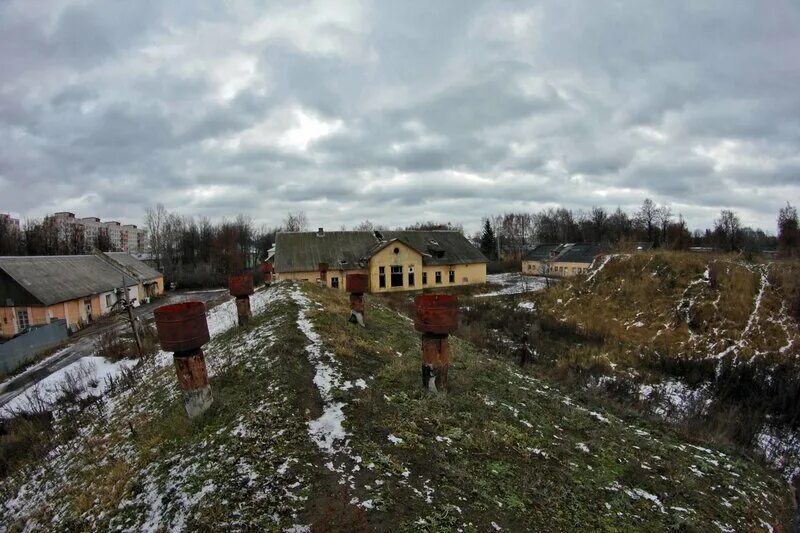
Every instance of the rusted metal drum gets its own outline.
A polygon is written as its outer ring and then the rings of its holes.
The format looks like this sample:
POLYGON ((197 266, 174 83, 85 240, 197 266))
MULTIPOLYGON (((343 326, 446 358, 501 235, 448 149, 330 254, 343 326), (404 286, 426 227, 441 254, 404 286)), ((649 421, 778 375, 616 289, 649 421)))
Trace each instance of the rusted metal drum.
POLYGON ((229 277, 229 288, 230 294, 236 297, 243 297, 248 296, 254 293, 254 283, 252 274, 245 274, 229 277))
POLYGON ((164 351, 175 352, 184 352, 198 349, 210 340, 205 311, 205 306, 202 302, 192 301, 162 306, 154 310, 154 314, 159 340, 164 351))
POLYGON ((260 269, 262 273, 262 274, 266 274, 274 272, 273 271, 273 267, 272 263, 266 262, 261 264, 260 269))
POLYGON ((417 330, 424 333, 429 333, 442 335, 446 335, 455 332, 458 327, 458 309, 459 309, 457 297, 450 295, 420 295, 415 298, 416 316, 414 323, 417 330))
POLYGON ((369 277, 365 274, 346 274, 346 291, 353 294, 362 294, 368 292, 369 284, 369 277))

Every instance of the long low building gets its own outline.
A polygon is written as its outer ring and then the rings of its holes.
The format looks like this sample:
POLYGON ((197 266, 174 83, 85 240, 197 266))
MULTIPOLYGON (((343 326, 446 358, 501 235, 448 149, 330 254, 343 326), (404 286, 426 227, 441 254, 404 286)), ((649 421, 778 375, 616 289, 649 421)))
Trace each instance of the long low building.
POLYGON ((586 273, 598 256, 606 252, 603 246, 592 243, 575 243, 559 244, 549 243, 536 245, 524 255, 521 266, 523 274, 534 275, 542 275, 558 277, 567 277, 586 273))
POLYGON ((115 254, 98 254, 91 255, 0 257, 0 336, 7 337, 13 336, 30 326, 47 324, 54 318, 64 319, 71 330, 76 330, 110 312, 121 295, 120 290, 125 286, 129 299, 141 302, 144 298, 157 296, 163 293, 163 275, 125 253, 115 254))
POLYGON ((460 233, 453 231, 345 231, 325 232, 321 227, 318 232, 283 232, 277 234, 274 260, 276 280, 299 280, 315 282, 320 279, 319 264, 328 264, 327 285, 345 291, 345 275, 353 273, 368 274, 370 292, 389 292, 419 290, 426 288, 486 283, 487 258, 460 233))

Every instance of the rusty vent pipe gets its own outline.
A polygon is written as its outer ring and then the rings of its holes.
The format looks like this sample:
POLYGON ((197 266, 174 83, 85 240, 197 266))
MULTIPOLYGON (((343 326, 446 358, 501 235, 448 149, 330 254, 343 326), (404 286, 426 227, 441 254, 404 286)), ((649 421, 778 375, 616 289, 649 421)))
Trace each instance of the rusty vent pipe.
POLYGON ((183 394, 185 411, 190 418, 194 418, 206 411, 213 401, 202 346, 210 340, 205 311, 205 304, 194 301, 162 306, 154 311, 157 332, 163 350, 172 352, 179 386, 183 394))
POLYGON ((229 288, 230 294, 236 297, 236 306, 239 326, 243 326, 252 318, 252 314, 249 296, 254 293, 253 275, 245 272, 245 274, 229 277, 229 288))
POLYGON ((448 381, 449 359, 449 344, 448 335, 456 331, 458 327, 458 301, 455 296, 447 295, 420 295, 415 298, 416 316, 414 323, 416 329, 422 333, 422 353, 423 357, 422 372, 423 386, 434 392, 446 390, 448 381))
POLYGON ((346 292, 350 293, 350 300, 351 312, 348 321, 352 323, 357 323, 365 328, 364 317, 365 308, 363 294, 368 291, 369 283, 369 277, 365 274, 347 274, 345 280, 346 292))

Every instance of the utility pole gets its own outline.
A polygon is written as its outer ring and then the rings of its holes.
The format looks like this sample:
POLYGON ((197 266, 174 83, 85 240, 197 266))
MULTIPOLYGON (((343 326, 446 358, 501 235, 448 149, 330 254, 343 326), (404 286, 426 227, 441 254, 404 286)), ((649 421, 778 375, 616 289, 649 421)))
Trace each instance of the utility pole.
POLYGON ((127 309, 128 316, 135 340, 137 346, 137 350, 140 357, 142 356, 142 347, 138 329, 132 311, 132 305, 129 298, 128 288, 125 281, 125 276, 123 276, 123 304, 127 309))

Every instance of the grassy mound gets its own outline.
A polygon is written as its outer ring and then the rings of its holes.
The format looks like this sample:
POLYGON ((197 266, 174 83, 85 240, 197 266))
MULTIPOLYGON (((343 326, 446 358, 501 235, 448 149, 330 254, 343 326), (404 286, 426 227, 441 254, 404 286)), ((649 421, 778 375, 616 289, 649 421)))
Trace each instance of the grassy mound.
POLYGON ((312 286, 280 284, 268 290, 269 304, 247 327, 233 329, 214 338, 206 350, 215 404, 202 418, 191 422, 184 417, 169 356, 162 353, 138 369, 139 377, 128 388, 115 390, 101 406, 70 416, 72 436, 40 462, 22 468, 2 482, 0 520, 10 529, 106 530, 114 529, 354 531, 367 530, 403 531, 571 530, 756 529, 790 523, 790 496, 784 483, 766 468, 727 451, 695 446, 663 427, 645 426, 585 405, 466 340, 451 336, 450 392, 434 396, 421 388, 419 336, 407 318, 382 305, 380 298, 367 297, 367 330, 347 324, 348 302, 342 293, 312 286))

